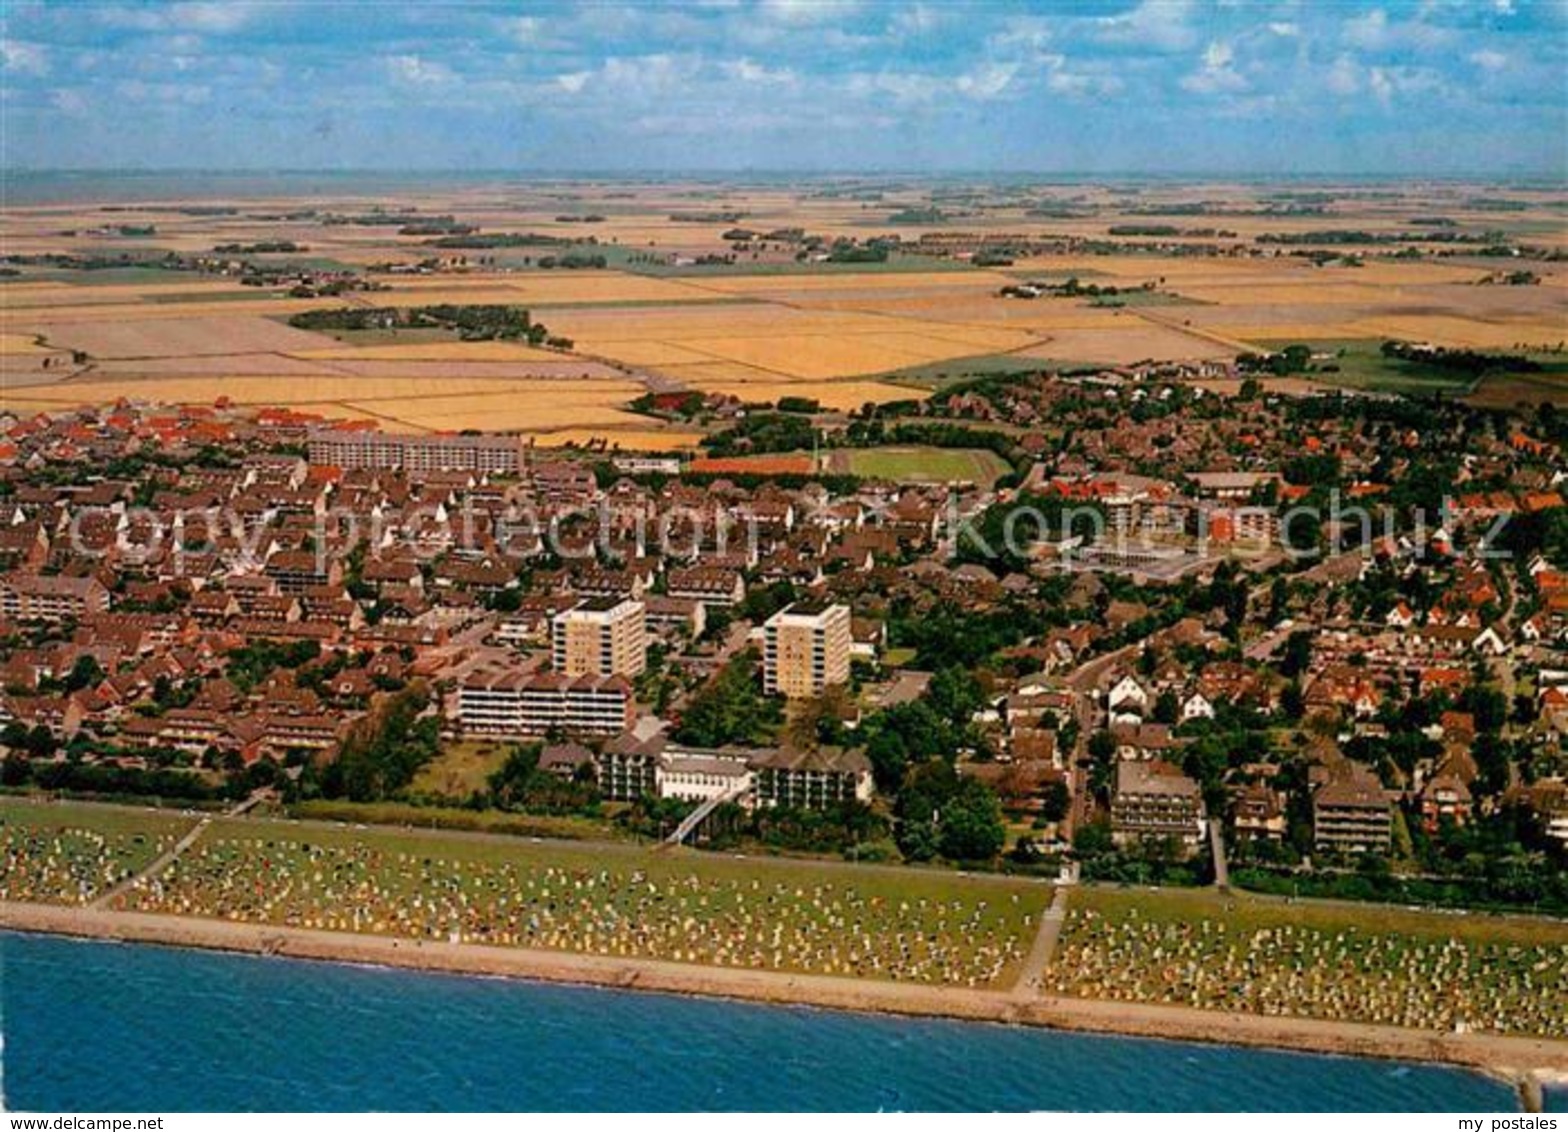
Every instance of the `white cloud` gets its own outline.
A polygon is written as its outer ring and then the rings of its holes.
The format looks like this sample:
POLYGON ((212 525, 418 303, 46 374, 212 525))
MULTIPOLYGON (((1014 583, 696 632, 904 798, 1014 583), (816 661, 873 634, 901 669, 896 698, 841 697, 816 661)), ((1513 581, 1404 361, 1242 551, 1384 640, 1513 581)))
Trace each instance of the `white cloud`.
POLYGON ((1272 22, 1267 25, 1268 30, 1275 35, 1284 38, 1294 37, 1300 35, 1300 28, 1297 23, 1286 21, 1272 22))
POLYGON ((248 24, 261 9, 261 4, 226 0, 226 2, 198 2, 175 4, 171 27, 198 32, 225 33, 238 30, 248 24))
POLYGON ((1183 50, 1194 44, 1197 36, 1187 21, 1193 7, 1189 0, 1145 0, 1128 12, 1112 17, 1103 17, 1095 20, 1099 40, 1165 51, 1183 50))
POLYGON ((50 97, 51 104, 61 113, 71 116, 80 116, 86 113, 89 106, 88 101, 82 93, 76 90, 66 89, 53 91, 50 97))
POLYGON ((917 38, 931 34, 945 22, 946 12, 923 3, 917 3, 909 7, 899 7, 889 21, 888 30, 894 35, 907 38, 917 38))
POLYGON ((741 82, 751 84, 776 84, 780 85, 793 83, 796 79, 795 73, 788 68, 770 68, 746 57, 735 61, 720 63, 720 70, 726 77, 741 82))
POLYGON ((1000 30, 989 37, 987 44, 991 50, 1000 52, 1023 51, 1040 51, 1051 41, 1053 34, 1053 25, 1043 17, 1027 16, 1015 16, 1005 21, 1000 30))
POLYGON ((1357 92, 1361 85, 1361 69, 1353 57, 1348 54, 1341 54, 1325 72, 1325 84, 1328 90, 1336 95, 1347 96, 1357 92))
POLYGON ((1229 44, 1218 41, 1209 43, 1202 57, 1201 65, 1197 70, 1183 78, 1180 85, 1185 89, 1202 94, 1234 93, 1247 89, 1249 83, 1234 67, 1234 50, 1229 44))
POLYGON ((1489 71, 1497 71, 1508 65, 1509 61, 1507 56, 1498 51, 1490 49, 1481 49, 1471 54, 1468 59, 1479 68, 1489 71))
POLYGON ((954 84, 958 92, 976 100, 990 100, 1000 95, 1009 87, 1020 66, 1015 63, 989 63, 972 72, 958 76, 954 84))
POLYGON ((388 57, 386 61, 389 71, 394 79, 403 83, 416 86, 439 86, 451 83, 457 77, 448 66, 439 62, 425 59, 415 53, 388 57))
MULTIPOLYGON (((93 10, 93 17, 110 26, 147 31, 167 31, 224 34, 240 30, 269 5, 253 0, 192 0, 158 7, 109 6, 93 10)), ((271 8, 277 9, 282 4, 272 3, 271 8)))
POLYGON ((211 99, 211 90, 208 86, 166 82, 147 82, 140 80, 129 80, 115 85, 115 92, 120 98, 137 102, 153 102, 179 105, 196 106, 205 104, 211 99))
POLYGON ((1380 67, 1372 67, 1368 73, 1368 88, 1375 98, 1384 105, 1388 105, 1394 92, 1394 83, 1388 71, 1380 67))
POLYGON ((504 33, 517 42, 525 46, 535 44, 543 24, 539 18, 525 16, 507 19, 502 22, 504 33))
POLYGON ((833 21, 854 13, 859 7, 859 0, 763 0, 758 9, 763 16, 782 22, 793 24, 809 24, 833 21))
POLYGON ((0 68, 11 73, 41 76, 49 72, 48 54, 42 46, 13 39, 0 39, 0 68))
POLYGON ((579 71, 560 74, 555 77, 555 84, 569 93, 575 94, 582 91, 592 76, 592 71, 579 71))
POLYGON ((1095 71, 1082 66, 1076 67, 1070 65, 1067 56, 1054 52, 1041 58, 1047 69, 1045 84, 1050 93, 1072 97, 1115 94, 1124 88, 1123 80, 1116 73, 1095 71))
POLYGON ((1364 15, 1346 19, 1341 26, 1342 37, 1347 44, 1367 51, 1386 51, 1400 49, 1434 50, 1453 43, 1455 36, 1451 30, 1426 23, 1419 18, 1405 21, 1391 21, 1383 9, 1374 9, 1364 15))

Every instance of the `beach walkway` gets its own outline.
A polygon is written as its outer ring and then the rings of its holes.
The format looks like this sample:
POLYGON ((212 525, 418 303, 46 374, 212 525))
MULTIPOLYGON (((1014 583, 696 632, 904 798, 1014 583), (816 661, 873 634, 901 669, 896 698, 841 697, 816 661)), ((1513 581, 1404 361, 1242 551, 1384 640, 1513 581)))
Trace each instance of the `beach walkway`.
POLYGON ((1229 891, 1228 868, 1221 821, 1211 819, 1208 823, 1208 829, 1213 861, 1215 887, 1222 892, 1229 891))
MULTIPOLYGON (((158 875, 193 845, 211 824, 215 815, 206 814, 169 849, 154 860, 145 868, 107 890, 87 906, 96 909, 109 908, 113 899, 141 881, 158 875)), ((228 809, 222 816, 237 817, 244 815, 262 801, 269 792, 263 789, 253 792, 243 800, 228 809)))
POLYGON ((1041 988, 1043 973, 1052 958, 1065 921, 1070 889, 1065 885, 1056 888, 1051 902, 1043 914, 1038 932, 1011 991, 1014 996, 1026 998, 1036 996, 1041 988))

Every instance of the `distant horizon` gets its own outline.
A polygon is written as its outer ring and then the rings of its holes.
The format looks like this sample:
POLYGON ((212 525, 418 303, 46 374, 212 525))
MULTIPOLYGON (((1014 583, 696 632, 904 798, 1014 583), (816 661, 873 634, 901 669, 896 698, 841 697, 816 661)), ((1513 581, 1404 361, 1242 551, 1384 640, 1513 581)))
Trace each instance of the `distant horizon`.
POLYGON ((823 175, 898 170, 1077 176, 1245 177, 1568 178, 1568 6, 1552 0, 1238 5, 1179 0, 885 4, 871 0, 710 0, 677 5, 563 3, 361 6, 300 0, 85 3, 13 5, 0 25, 1 163, 7 170, 307 172, 601 171, 602 176, 678 170, 735 176, 766 169, 823 175))
POLYGON ((515 176, 628 180, 673 177, 711 179, 742 177, 823 179, 860 181, 885 179, 946 180, 974 178, 1004 180, 1109 180, 1122 179, 1200 183, 1228 180, 1253 182, 1308 180, 1467 182, 1481 181, 1499 183, 1524 180, 1562 179, 1556 170, 1483 170, 1434 173, 1417 170, 1362 171, 1272 171, 1264 169, 1163 170, 1130 168, 1112 169, 913 168, 752 167, 652 166, 613 168, 537 166, 449 167, 386 166, 244 166, 222 167, 188 166, 84 166, 20 166, 0 171, 0 178, 50 176, 188 176, 207 177, 278 176, 384 176, 472 178, 515 176))

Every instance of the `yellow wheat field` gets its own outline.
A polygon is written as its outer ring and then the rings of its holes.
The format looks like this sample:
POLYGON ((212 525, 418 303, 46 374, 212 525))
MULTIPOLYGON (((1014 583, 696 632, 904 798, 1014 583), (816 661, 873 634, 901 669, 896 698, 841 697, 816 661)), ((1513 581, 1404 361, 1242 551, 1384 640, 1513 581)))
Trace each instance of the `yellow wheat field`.
POLYGON ((244 316, 202 317, 195 311, 185 318, 147 318, 106 319, 81 322, 49 321, 35 327, 51 345, 87 351, 94 358, 137 358, 262 353, 324 348, 334 345, 331 338, 296 329, 270 319, 244 316))
POLYGON ((0 333, 0 356, 47 356, 59 353, 60 351, 38 343, 32 335, 0 333))
MULTIPOLYGON (((624 403, 641 394, 643 387, 630 381, 573 379, 560 381, 515 379, 292 377, 238 377, 217 384, 206 378, 121 379, 58 383, 49 386, 47 395, 35 386, 25 396, 26 401, 66 405, 98 405, 122 399, 180 404, 210 404, 221 397, 234 404, 297 407, 346 402, 475 397, 504 397, 523 402, 548 402, 569 412, 576 405, 592 407, 624 403)), ((8 393, 0 389, 0 403, 8 403, 8 393)))
POLYGON ((1568 323, 1541 319, 1522 320, 1514 322, 1483 321, 1447 316, 1413 315, 1359 320, 1349 325, 1346 338, 1385 338, 1487 349, 1508 349, 1516 345, 1535 346, 1552 345, 1568 340, 1568 323))
MULTIPOLYGON (((628 399, 623 396, 575 395, 570 398, 541 396, 519 396, 514 393, 493 393, 482 395, 426 396, 411 398, 376 398, 371 400, 338 402, 351 415, 371 416, 431 431, 485 430, 531 432, 601 425, 621 425, 647 428, 647 419, 615 407, 628 399)), ((313 411, 324 411, 313 405, 313 411)))
POLYGON ((707 355, 670 342, 651 340, 578 343, 578 349, 586 353, 603 355, 629 365, 658 367, 662 369, 674 366, 700 363, 709 359, 707 355))
POLYGON ((708 290, 755 296, 840 290, 874 297, 878 292, 915 290, 929 288, 946 290, 961 289, 997 290, 1014 280, 1010 276, 984 271, 921 272, 835 273, 817 275, 765 275, 720 277, 703 279, 701 285, 708 290))
POLYGON ((767 381, 736 381, 697 379, 690 383, 702 391, 730 395, 747 402, 774 402, 783 397, 802 397, 816 400, 826 408, 845 411, 859 408, 868 403, 882 404, 893 401, 918 399, 926 395, 926 390, 882 382, 866 381, 779 381, 775 378, 771 383, 767 381))
POLYGON ((720 360, 730 360, 785 376, 816 379, 884 372, 929 361, 929 356, 910 353, 856 337, 838 337, 803 335, 784 335, 773 337, 719 338, 688 340, 682 345, 720 360))
POLYGON ((582 446, 602 441, 611 449, 630 451, 675 451, 696 448, 704 434, 678 430, 662 431, 617 426, 600 428, 571 428, 533 434, 533 440, 541 446, 554 447, 569 445, 582 446))
POLYGON ((290 356, 303 359, 353 361, 387 361, 404 360, 427 361, 542 361, 559 362, 569 357, 559 352, 506 341, 440 342, 355 346, 290 351, 290 356))

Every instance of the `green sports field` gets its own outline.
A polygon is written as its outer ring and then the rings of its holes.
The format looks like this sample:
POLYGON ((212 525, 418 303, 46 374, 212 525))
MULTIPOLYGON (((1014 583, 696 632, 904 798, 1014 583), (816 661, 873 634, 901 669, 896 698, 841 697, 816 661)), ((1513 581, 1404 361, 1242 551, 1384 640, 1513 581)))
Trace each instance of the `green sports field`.
POLYGON ((880 478, 902 483, 945 483, 959 481, 990 485, 1000 476, 1011 470, 1007 462, 991 451, 983 449, 953 449, 922 446, 840 450, 832 453, 833 469, 864 478, 880 478))

